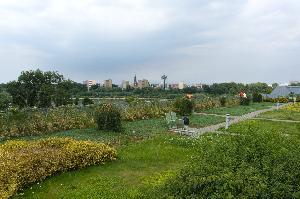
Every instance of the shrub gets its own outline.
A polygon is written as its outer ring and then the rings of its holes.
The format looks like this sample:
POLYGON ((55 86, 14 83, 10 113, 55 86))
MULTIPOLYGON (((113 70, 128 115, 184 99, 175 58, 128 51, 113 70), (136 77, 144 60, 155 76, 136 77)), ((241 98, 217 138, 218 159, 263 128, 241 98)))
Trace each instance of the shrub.
POLYGON ((82 102, 84 106, 92 104, 94 104, 94 101, 91 99, 87 97, 86 96, 83 100, 83 102, 82 102))
POLYGON ((253 93, 252 99, 253 97, 253 102, 258 102, 259 103, 263 101, 263 96, 259 93, 253 93))
POLYGON ((184 97, 185 98, 180 98, 176 100, 175 101, 173 107, 174 105, 174 111, 180 115, 190 115, 192 113, 193 109, 194 106, 192 101, 184 97))
POLYGON ((134 103, 122 110, 122 119, 126 121, 134 121, 140 119, 145 120, 143 119, 157 118, 164 117, 165 115, 165 113, 172 111, 172 108, 171 103, 167 102, 164 103, 160 102, 156 102, 146 103, 141 101, 137 101, 139 102, 134 103))
POLYGON ((299 168, 300 164, 300 141, 294 137, 289 137, 272 132, 252 132, 249 134, 245 134, 238 136, 221 136, 223 137, 209 136, 203 137, 198 141, 197 148, 197 153, 187 165, 177 176, 168 180, 161 192, 163 198, 299 198, 300 194, 299 188, 300 184, 300 172, 299 168))
POLYGON ((95 119, 97 126, 98 130, 105 130, 118 132, 122 131, 121 114, 120 110, 116 107, 113 105, 109 103, 110 104, 102 104, 96 108, 95 119))
POLYGON ((286 97, 279 97, 275 99, 275 102, 282 103, 288 103, 289 101, 290 100, 286 97))
POLYGON ((251 101, 249 97, 243 98, 245 97, 240 97, 240 105, 245 106, 249 106, 250 105, 250 101, 251 101))
POLYGON ((92 111, 87 108, 83 109, 78 109, 71 107, 60 107, 54 109, 44 110, 44 111, 37 109, 24 109, 22 110, 14 109, 4 114, 0 114, 0 139, 3 138, 14 137, 28 135, 39 135, 59 131, 74 129, 90 128, 95 126, 94 124, 94 120, 92 111))
POLYGON ((89 141, 78 141, 68 138, 50 138, 50 139, 35 141, 9 141, 0 146, 0 160, 1 164, 0 171, 0 198, 8 198, 22 188, 36 182, 41 181, 50 176, 59 172, 85 167, 91 165, 103 164, 109 161, 115 160, 116 156, 116 151, 106 145, 89 141))
POLYGON ((228 99, 224 96, 223 96, 220 98, 219 99, 221 106, 224 106, 222 107, 226 106, 227 100, 228 99))
POLYGON ((197 101, 194 106, 196 108, 194 108, 196 112, 200 112, 204 110, 220 107, 221 105, 220 101, 219 100, 211 99, 207 99, 203 101, 197 101))
POLYGON ((3 110, 1 111, 8 109, 10 105, 12 102, 12 98, 9 94, 5 92, 1 92, 0 95, 0 111, 3 110))

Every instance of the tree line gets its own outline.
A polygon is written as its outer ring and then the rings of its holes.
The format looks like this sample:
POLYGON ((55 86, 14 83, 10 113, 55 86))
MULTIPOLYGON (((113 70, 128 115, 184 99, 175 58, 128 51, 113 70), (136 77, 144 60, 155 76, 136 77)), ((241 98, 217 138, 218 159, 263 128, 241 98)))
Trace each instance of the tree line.
POLYGON ((121 97, 132 96, 132 95, 140 97, 153 97, 176 98, 179 94, 192 93, 200 93, 214 95, 235 95, 242 91, 248 93, 270 93, 273 88, 264 83, 259 83, 245 84, 232 82, 228 83, 215 83, 211 85, 205 85, 201 88, 193 87, 193 86, 184 88, 183 90, 175 89, 164 90, 150 87, 142 89, 134 88, 130 88, 123 90, 121 88, 114 86, 113 88, 109 89, 97 86, 93 86, 88 90, 86 86, 80 83, 75 82, 69 79, 65 79, 63 75, 53 71, 48 71, 44 72, 38 69, 38 70, 23 71, 20 75, 17 80, 9 82, 6 84, 0 84, 0 110, 7 109, 10 104, 20 108, 29 107, 37 107, 42 108, 55 107, 74 103, 72 98, 85 97, 85 96, 94 97, 121 97))

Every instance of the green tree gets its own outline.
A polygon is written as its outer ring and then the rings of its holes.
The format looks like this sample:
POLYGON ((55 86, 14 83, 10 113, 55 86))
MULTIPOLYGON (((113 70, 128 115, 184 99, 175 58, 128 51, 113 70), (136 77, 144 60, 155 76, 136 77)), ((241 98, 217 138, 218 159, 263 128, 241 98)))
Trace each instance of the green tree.
POLYGON ((69 80, 65 80, 64 77, 56 72, 46 71, 48 72, 43 72, 39 69, 37 70, 23 71, 16 81, 9 82, 7 85, 7 90, 12 96, 14 104, 20 107, 31 107, 35 106, 40 107, 50 107, 54 102, 56 106, 67 104, 70 100, 71 96, 70 91, 72 87, 72 82, 69 80))

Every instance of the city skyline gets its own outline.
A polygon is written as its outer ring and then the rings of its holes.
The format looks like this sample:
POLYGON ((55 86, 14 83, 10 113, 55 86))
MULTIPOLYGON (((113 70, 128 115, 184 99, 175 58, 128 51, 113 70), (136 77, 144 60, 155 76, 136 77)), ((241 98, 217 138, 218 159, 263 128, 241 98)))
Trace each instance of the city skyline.
POLYGON ((57 71, 64 76, 77 82, 81 82, 86 79, 97 79, 102 80, 110 78, 120 82, 135 74, 152 82, 160 83, 159 78, 162 74, 168 74, 168 82, 183 81, 190 83, 202 82, 207 83, 232 81, 246 83, 254 82, 281 83, 299 79, 300 69, 300 2, 296 0, 234 0, 230 1, 214 0, 189 0, 185 1, 173 0, 114 0, 109 2, 102 0, 76 0, 72 1, 62 0, 47 0, 43 1, 33 0, 23 1, 0 1, 0 67, 2 71, 0 75, 0 82, 4 83, 16 79, 21 71, 39 68, 44 71, 57 71))

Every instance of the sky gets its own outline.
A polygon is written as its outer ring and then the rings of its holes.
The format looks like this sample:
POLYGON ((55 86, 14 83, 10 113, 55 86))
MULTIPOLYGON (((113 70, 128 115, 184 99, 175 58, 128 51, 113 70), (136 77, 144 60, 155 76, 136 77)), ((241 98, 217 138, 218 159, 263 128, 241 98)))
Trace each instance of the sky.
POLYGON ((111 78, 117 84, 124 80, 132 80, 136 73, 138 79, 147 79, 154 83, 159 83, 161 75, 166 74, 170 83, 183 81, 187 83, 238 82, 246 83, 253 82, 275 82, 282 83, 300 79, 300 0, 154 0, 21 0, 0 0, 0 82, 6 82, 17 79, 22 71, 40 69, 46 71, 57 71, 66 77, 79 82, 88 79, 93 79, 99 82, 111 78))

